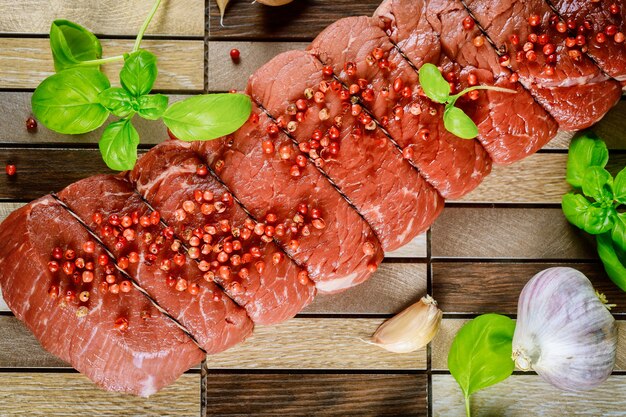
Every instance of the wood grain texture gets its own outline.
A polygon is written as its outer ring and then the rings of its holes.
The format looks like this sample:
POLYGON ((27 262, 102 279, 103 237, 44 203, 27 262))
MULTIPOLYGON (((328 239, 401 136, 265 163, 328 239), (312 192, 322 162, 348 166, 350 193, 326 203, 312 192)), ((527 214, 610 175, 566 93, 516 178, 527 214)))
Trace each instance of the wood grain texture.
POLYGON ((566 266, 574 268, 582 272, 590 279, 597 290, 605 294, 610 302, 617 305, 612 309, 612 313, 626 313, 626 294, 617 287, 606 275, 601 263, 579 263, 575 264, 559 263, 501 263, 455 262, 432 262, 433 296, 446 313, 464 313, 479 314, 491 312, 496 312, 504 314, 515 314, 517 310, 517 302, 521 291, 525 284, 537 273, 549 267, 566 266))
MULTIPOLYGON (((449 319, 447 318, 443 320, 439 331, 431 345, 431 365, 433 370, 447 370, 447 356, 454 338, 463 325, 469 321, 469 319, 449 319)), ((620 371, 626 370, 626 321, 621 320, 617 320, 616 324, 618 328, 618 343, 616 357, 615 370, 620 371)))
POLYGON ((283 52, 295 49, 305 49, 309 43, 297 42, 276 42, 208 41, 208 85, 209 91, 227 91, 231 89, 244 90, 251 75, 260 67, 264 65, 277 55, 283 52), (241 55, 239 61, 235 62, 230 58, 229 53, 232 48, 238 49, 241 55))
MULTIPOLYGON (((155 90, 175 90, 202 91, 204 87, 204 46, 202 41, 188 40, 145 40, 141 45, 158 56, 159 75, 154 86, 155 90)), ((54 73, 52 58, 48 39, 30 38, 1 38, 0 43, 0 88, 23 89, 34 89, 45 78, 54 73)), ((131 50, 134 42, 130 40, 111 40, 103 39, 102 43, 103 47, 103 56, 108 57, 122 54, 131 50)), ((119 72, 123 63, 117 62, 102 67, 114 86, 119 84, 119 72)))
POLYGON ((0 339, 0 368, 69 368, 70 365, 44 350, 35 337, 17 318, 10 316, 0 316, 0 331, 2 335, 0 339))
POLYGON ((57 416, 99 416, 103 417, 152 416, 196 416, 200 414, 200 374, 184 374, 177 382, 151 397, 147 399, 102 391, 82 375, 70 373, 0 373, 0 415, 5 416, 23 415, 52 417, 57 416))
POLYGON ((427 236, 425 232, 414 239, 406 245, 394 251, 385 253, 385 256, 389 258, 425 258, 427 255, 427 236))
MULTIPOLYGON (((100 128, 92 132, 80 135, 64 135, 49 130, 39 122, 36 132, 30 133, 25 126, 27 119, 32 116, 31 105, 31 92, 0 92, 0 114, 2 114, 2 132, 0 132, 0 144, 4 145, 19 144, 26 144, 30 145, 41 144, 50 145, 54 144, 73 145, 96 144, 100 140, 103 131, 108 124, 107 122, 100 128)), ((132 121, 140 136, 141 144, 157 144, 168 139, 167 131, 162 121, 151 121, 135 116, 132 121)), ((173 103, 184 99, 189 95, 169 95, 169 102, 173 103)), ((112 116, 110 120, 117 120, 112 116)))
POLYGON ((380 3, 380 0, 368 0, 356 2, 349 0, 337 0, 332 2, 324 0, 298 0, 282 7, 269 7, 256 3, 251 3, 246 0, 232 0, 228 6, 223 22, 225 26, 220 26, 220 14, 215 2, 209 2, 209 29, 210 39, 252 39, 275 40, 293 40, 306 41, 311 40, 326 27, 337 20, 344 17, 364 15, 372 15, 380 3))
MULTIPOLYGON (((105 2, 92 0, 72 1, 37 0, 22 0, 18 2, 9 0, 0 0, 0 33, 9 34, 48 34, 51 22, 56 19, 66 19, 79 23, 98 35, 135 36, 153 4, 153 0, 121 0, 105 2)), ((151 35, 170 36, 190 36, 201 37, 204 33, 204 0, 187 0, 183 1, 165 0, 160 6, 152 20, 147 33, 151 35)))
POLYGON ((209 369, 291 369, 339 370, 346 369, 377 370, 417 370, 426 368, 426 349, 412 353, 400 355, 391 353, 365 342, 383 321, 382 319, 340 318, 298 318, 273 326, 257 326, 253 335, 246 341, 223 353, 208 357, 207 365, 209 369))
MULTIPOLYGON (((472 395, 472 417, 493 417, 497 416, 516 417, 536 416, 541 417, 566 416, 583 416, 587 417, 610 416, 623 416, 626 408, 626 397, 620 394, 626 389, 626 375, 614 375, 600 387, 588 392, 573 393, 561 391, 542 381, 538 375, 515 375, 502 382, 472 395)), ((465 413, 463 396, 455 380, 449 375, 433 375, 433 416, 450 417, 464 417, 465 413)))
POLYGON ((206 380, 206 416, 242 415, 269 416, 420 416, 427 416, 427 378, 426 374, 414 375, 337 374, 332 375, 316 374, 222 374, 208 373, 206 380))
POLYGON ((427 287, 427 268, 425 263, 420 264, 414 263, 383 263, 378 271, 366 282, 343 293, 330 295, 318 295, 312 304, 303 310, 302 314, 345 314, 356 315, 379 314, 393 314, 402 310, 425 295, 427 287))
POLYGON ((431 228, 432 258, 478 258, 545 259, 593 259, 597 257, 592 238, 568 223, 559 208, 473 208, 447 207, 431 228))

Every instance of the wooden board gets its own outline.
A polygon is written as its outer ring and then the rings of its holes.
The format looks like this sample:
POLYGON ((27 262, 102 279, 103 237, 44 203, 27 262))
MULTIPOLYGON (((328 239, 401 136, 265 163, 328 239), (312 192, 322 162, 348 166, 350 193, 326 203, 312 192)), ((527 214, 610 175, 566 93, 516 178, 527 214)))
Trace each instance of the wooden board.
POLYGON ((48 417, 74 416, 101 416, 105 417, 122 416, 126 417, 135 416, 196 416, 200 414, 200 374, 184 374, 177 382, 151 397, 147 399, 126 395, 112 394, 99 389, 83 375, 72 373, 28 373, 0 372, 0 414, 4 416, 22 415, 48 417))
MULTIPOLYGON (((540 417, 563 416, 584 416, 588 417, 607 416, 621 416, 626 408, 626 402, 623 396, 618 394, 626 390, 626 376, 622 375, 613 376, 601 387, 589 392, 573 393, 559 391, 543 381, 537 375, 516 375, 501 383, 478 392, 472 398, 472 417, 492 417, 496 416, 519 417, 536 416, 540 417)), ((432 379, 433 407, 433 416, 440 417, 465 417, 465 412, 463 396, 455 380, 449 375, 433 375, 432 379)))
MULTIPOLYGON (((154 87, 155 91, 166 90, 201 92, 204 87, 204 46, 202 41, 180 40, 145 40, 142 45, 158 56, 158 64, 159 74, 154 87)), ((23 89, 35 89, 39 83, 54 72, 52 57, 47 39, 27 38, 2 38, 0 42, 0 88, 23 89)), ((134 40, 102 39, 103 57, 116 56, 132 50, 134 40)), ((119 72, 123 63, 117 62, 101 67, 114 85, 119 85, 119 72)))
POLYGON ((218 374, 209 372, 206 379, 207 415, 302 416, 353 416, 357 415, 386 416, 427 416, 427 379, 425 374, 416 375, 336 374, 218 374))
MULTIPOLYGON (((51 22, 55 19, 67 19, 80 24, 99 35, 135 36, 153 4, 153 0, 122 0, 106 2, 92 0, 70 1, 35 0, 18 1, 0 0, 0 34, 48 34, 51 22)), ((185 36, 202 37, 204 33, 204 0, 186 0, 184 1, 164 1, 157 11, 148 29, 148 35, 169 36, 185 36)))

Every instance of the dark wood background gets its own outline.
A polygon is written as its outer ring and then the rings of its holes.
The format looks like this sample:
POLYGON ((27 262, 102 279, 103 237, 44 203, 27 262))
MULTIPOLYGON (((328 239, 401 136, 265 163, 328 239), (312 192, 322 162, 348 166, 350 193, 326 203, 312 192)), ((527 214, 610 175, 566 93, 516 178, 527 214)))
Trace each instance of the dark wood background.
MULTIPOLYGON (((536 272, 554 265, 570 265, 586 273, 617 307, 613 312, 623 328, 626 297, 609 282, 598 263, 592 241, 566 223, 559 208, 560 197, 570 189, 564 180, 567 146, 572 135, 562 133, 537 154, 511 167, 498 167, 478 189, 461 201, 451 202, 431 230, 401 250, 388 254, 381 270, 366 284, 340 295, 320 297, 294 320, 272 327, 259 327, 249 341, 223 354, 212 356, 184 375, 177 383, 148 400, 102 392, 76 371, 45 352, 0 301, 0 415, 97 415, 101 416, 188 415, 379 415, 464 416, 462 396, 446 365, 448 346, 461 324, 480 313, 497 312, 514 316, 519 291, 536 272), (382 321, 429 292, 438 300, 445 313, 441 332, 429 348, 409 355, 395 355, 363 343, 382 321)), ((26 132, 25 121, 30 115, 30 95, 38 83, 53 70, 46 36, 52 19, 65 18, 79 22, 96 32, 103 40, 105 57, 127 49, 151 4, 151 0, 33 0, 25 3, 9 0, 0 0, 0 163, 15 163, 18 173, 13 179, 0 174, 0 218, 21 204, 84 177, 107 171, 96 148, 100 132, 74 137, 55 134, 40 126, 36 134, 26 132)), ((276 54, 291 49, 302 48, 329 24, 341 17, 373 13, 379 0, 297 0, 283 8, 271 8, 241 0, 232 0, 221 27, 216 4, 202 0, 165 0, 146 36, 145 47, 158 54, 160 74, 156 88, 176 100, 203 91, 215 92, 244 87, 249 74, 276 54), (241 50, 241 62, 235 66, 227 54, 232 47, 241 50)), ((601 388, 586 394, 564 394, 542 382, 535 374, 519 375, 474 396, 475 415, 545 416, 618 414, 626 408, 623 392, 626 387, 626 336, 620 337, 616 374, 601 388)), ((626 101, 622 101, 596 128, 612 147, 611 169, 618 170, 626 163, 626 101)), ((143 151, 166 138, 165 129, 159 122, 138 122, 143 151)), ((114 81, 120 66, 109 65, 106 71, 114 81)))

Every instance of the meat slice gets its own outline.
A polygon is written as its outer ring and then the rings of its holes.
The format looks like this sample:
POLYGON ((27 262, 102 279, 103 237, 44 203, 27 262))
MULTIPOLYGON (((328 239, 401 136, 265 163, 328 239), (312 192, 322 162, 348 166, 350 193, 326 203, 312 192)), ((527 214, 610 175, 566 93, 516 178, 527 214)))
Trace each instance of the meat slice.
POLYGON ((380 243, 370 227, 307 159, 286 135, 279 131, 266 114, 254 106, 253 113, 249 122, 231 136, 218 140, 198 143, 198 148, 213 169, 257 219, 265 219, 266 234, 270 225, 272 235, 279 241, 291 257, 307 268, 318 289, 324 292, 337 292, 365 281, 377 268, 383 257, 380 243))
MULTIPOLYGON (((477 83, 483 85, 491 85, 516 90, 515 94, 492 91, 479 92, 469 100, 467 95, 462 97, 457 103, 476 123, 479 131, 478 139, 496 164, 509 164, 522 159, 538 150, 557 134, 558 126, 554 119, 537 103, 529 92, 517 81, 518 75, 500 65, 496 53, 485 40, 478 27, 467 29, 460 24, 469 15, 459 0, 431 0, 427 2, 409 1, 413 4, 426 4, 428 20, 434 31, 440 34, 440 43, 445 56, 440 62, 449 78, 452 73, 456 91, 460 91, 477 83)), ((389 0, 383 4, 393 4, 398 11, 397 15, 401 15, 409 0, 389 0)), ((409 20, 405 18, 398 19, 396 25, 409 20)), ((394 27, 394 21, 390 21, 390 26, 394 27)), ((419 29, 413 24, 414 30, 419 29)))
POLYGON ((156 147, 140 159, 130 175, 139 192, 160 212, 161 216, 190 249, 189 256, 198 261, 198 267, 204 271, 206 280, 215 280, 236 303, 244 307, 254 322, 260 324, 278 323, 293 317, 313 299, 316 289, 305 273, 282 252, 272 241, 255 233, 255 224, 242 209, 229 192, 208 173, 204 162, 188 143, 169 141, 156 147))
POLYGON ((107 274, 120 280, 120 273, 99 264, 98 260, 104 253, 82 226, 50 196, 45 196, 13 212, 0 226, 0 283, 5 301, 17 318, 25 323, 45 349, 67 362, 104 389, 148 396, 176 380, 181 374, 204 358, 203 352, 175 324, 156 309, 144 295, 131 286, 129 292, 112 293, 104 278, 107 274))
POLYGON ((342 19, 329 26, 311 44, 310 49, 324 64, 332 66, 336 74, 346 85, 350 85, 363 105, 370 110, 404 151, 404 156, 414 162, 426 180, 435 187, 444 198, 459 198, 475 188, 491 170, 491 160, 478 141, 458 138, 446 130, 443 124, 443 105, 432 102, 424 96, 419 85, 417 73, 400 54, 374 19, 363 16, 342 19))
POLYGON ((385 251, 390 251, 400 247, 428 228, 443 208, 443 199, 401 156, 395 147, 365 112, 355 117, 351 114, 350 96, 340 83, 323 74, 321 65, 317 59, 304 51, 291 51, 280 55, 258 70, 249 80, 248 93, 288 129, 300 146, 350 200, 372 227, 380 240, 385 251))
POLYGON ((558 20, 545 0, 510 0, 499 2, 484 0, 468 0, 464 2, 499 50, 506 51, 500 58, 502 65, 510 65, 518 74, 523 85, 528 88, 537 100, 555 119, 563 130, 579 130, 590 126, 602 118, 621 96, 621 87, 616 81, 610 80, 580 49, 580 45, 568 46, 567 34, 558 32, 555 25, 558 20))
MULTIPOLYGON (((185 254, 173 235, 173 230, 164 227, 159 221, 159 213, 151 211, 126 179, 109 175, 98 175, 73 183, 58 194, 59 198, 65 202, 73 212, 77 214, 90 229, 96 233, 117 259, 117 263, 163 308, 184 326, 195 338, 203 349, 209 354, 218 353, 241 342, 253 332, 253 323, 242 308, 233 303, 214 282, 205 280, 195 261, 185 254)), ((129 281, 109 282, 110 288, 123 292, 129 281)))

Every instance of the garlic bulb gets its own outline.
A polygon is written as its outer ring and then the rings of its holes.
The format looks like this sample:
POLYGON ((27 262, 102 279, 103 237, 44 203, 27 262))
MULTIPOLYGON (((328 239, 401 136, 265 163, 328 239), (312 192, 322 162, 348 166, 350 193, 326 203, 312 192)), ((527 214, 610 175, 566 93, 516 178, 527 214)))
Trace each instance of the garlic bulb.
POLYGON ((406 353, 415 351, 427 345, 435 336, 439 328, 442 317, 442 312, 437 306, 437 302, 427 294, 421 300, 402 311, 392 318, 382 323, 372 337, 372 343, 389 351, 397 353, 406 353))
POLYGON ((290 3, 294 0, 256 0, 256 2, 269 6, 282 6, 290 3))
POLYGON ((513 358, 518 368, 524 371, 534 370, 545 380, 558 388, 571 391, 588 390, 604 382, 611 374, 615 361, 617 338, 617 331, 614 318, 596 294, 591 283, 584 274, 572 268, 558 267, 547 269, 537 274, 526 285, 519 297, 517 322, 513 340, 513 358))

